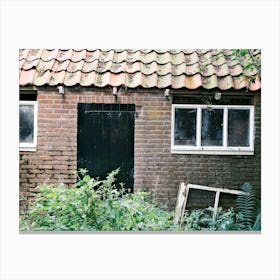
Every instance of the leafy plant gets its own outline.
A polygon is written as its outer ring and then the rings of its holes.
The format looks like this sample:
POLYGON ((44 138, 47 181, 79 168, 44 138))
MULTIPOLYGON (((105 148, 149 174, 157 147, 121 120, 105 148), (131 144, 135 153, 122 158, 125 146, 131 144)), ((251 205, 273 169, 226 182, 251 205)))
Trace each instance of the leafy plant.
POLYGON ((54 186, 38 186, 39 192, 33 206, 27 215, 20 220, 20 230, 42 230, 51 231, 58 230, 62 231, 67 230, 75 230, 80 231, 84 230, 99 231, 172 231, 214 231, 243 230, 256 230, 260 229, 261 220, 260 207, 250 184, 246 183, 242 186, 242 190, 248 192, 249 196, 240 196, 237 200, 237 213, 233 208, 227 209, 218 208, 214 219, 214 208, 210 207, 203 209, 189 211, 185 211, 182 224, 176 226, 173 221, 174 217, 174 211, 169 211, 165 205, 156 202, 150 192, 144 191, 133 193, 127 193, 123 188, 119 189, 115 184, 119 168, 108 174, 105 180, 98 180, 89 176, 86 169, 81 169, 78 173, 79 181, 74 187, 65 187, 64 185, 54 186))
POLYGON ((248 74, 244 75, 247 70, 255 72, 253 71, 256 69, 259 78, 261 81, 261 60, 257 60, 254 55, 252 49, 234 49, 231 58, 233 61, 236 60, 244 66, 243 72, 242 75, 244 79, 248 82, 248 86, 257 79, 257 75, 249 75, 248 77, 248 74))
POLYGON ((214 208, 209 206, 208 208, 195 210, 191 211, 186 211, 183 218, 182 229, 185 230, 203 230, 218 231, 239 230, 241 229, 238 223, 238 216, 235 212, 233 208, 223 209, 220 206, 217 210, 215 218, 213 218, 214 208))
POLYGON ((165 206, 155 203, 148 192, 139 192, 134 194, 126 193, 124 189, 117 189, 115 183, 119 168, 108 174, 105 180, 98 180, 89 176, 86 169, 81 169, 78 175, 80 180, 74 187, 70 188, 63 186, 38 186, 40 192, 31 210, 25 218, 20 221, 20 229, 23 230, 158 230, 169 229, 173 224, 173 212, 167 211, 165 206))
POLYGON ((252 186, 249 182, 245 182, 241 187, 241 190, 249 194, 247 195, 238 195, 238 196, 236 200, 236 206, 240 216, 240 221, 239 223, 243 226, 244 230, 260 230, 261 228, 261 207, 260 202, 261 201, 257 200, 255 192, 252 186))

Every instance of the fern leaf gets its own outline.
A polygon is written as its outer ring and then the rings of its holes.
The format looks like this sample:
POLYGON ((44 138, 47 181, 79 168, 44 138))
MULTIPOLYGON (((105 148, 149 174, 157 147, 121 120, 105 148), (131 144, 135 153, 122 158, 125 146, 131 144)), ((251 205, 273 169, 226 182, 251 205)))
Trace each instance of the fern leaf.
POLYGON ((249 194, 247 195, 239 195, 236 200, 236 206, 238 210, 243 216, 243 223, 246 229, 252 229, 255 223, 258 214, 257 212, 256 201, 256 196, 254 190, 252 186, 249 182, 245 182, 241 187, 241 190, 249 194))

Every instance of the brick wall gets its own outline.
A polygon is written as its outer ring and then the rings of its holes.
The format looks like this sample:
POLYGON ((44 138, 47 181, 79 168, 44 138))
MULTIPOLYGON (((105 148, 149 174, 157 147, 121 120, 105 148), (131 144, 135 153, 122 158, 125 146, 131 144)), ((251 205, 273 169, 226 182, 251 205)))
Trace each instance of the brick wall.
MULTIPOLYGON (((21 202, 21 211, 25 209, 36 192, 35 186, 39 184, 56 184, 62 182, 66 184, 73 184, 76 180, 74 173, 76 169, 77 153, 77 103, 81 102, 88 103, 114 103, 135 104, 138 116, 135 121, 135 168, 134 187, 135 191, 145 188, 152 190, 155 194, 156 199, 167 202, 169 206, 174 207, 176 199, 179 182, 182 181, 211 186, 237 189, 246 181, 251 182, 257 189, 260 196, 260 157, 260 99, 259 95, 253 99, 256 106, 255 115, 256 122, 255 135, 255 154, 251 156, 180 155, 170 153, 171 102, 165 99, 162 92, 158 93, 137 92, 132 94, 122 93, 117 99, 109 92, 95 92, 91 91, 73 92, 66 91, 64 98, 55 91, 38 91, 38 144, 36 152, 20 152, 20 193, 22 197, 21 202)), ((214 203, 214 194, 196 190, 191 190, 189 198, 188 207, 204 207, 214 203)), ((221 205, 230 205, 235 197, 227 195, 221 195, 221 205)))

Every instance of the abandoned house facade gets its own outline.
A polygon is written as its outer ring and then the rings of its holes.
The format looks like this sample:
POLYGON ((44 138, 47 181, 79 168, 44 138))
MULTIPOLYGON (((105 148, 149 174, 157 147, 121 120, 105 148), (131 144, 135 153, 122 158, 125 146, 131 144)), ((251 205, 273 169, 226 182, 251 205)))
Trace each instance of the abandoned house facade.
MULTIPOLYGON (((111 171, 120 167, 118 181, 125 183, 125 187, 135 192, 144 189, 152 191, 157 199, 174 207, 180 181, 221 188, 238 189, 245 182, 251 182, 260 197, 261 191, 261 94, 260 73, 261 50, 251 50, 244 56, 238 56, 234 50, 224 49, 138 49, 21 49, 19 53, 20 127, 20 211, 26 209, 36 193, 36 186, 42 184, 60 184, 72 185, 77 182, 76 171, 80 168, 87 168, 92 176, 103 178, 111 171)), ((197 190, 189 194, 189 207, 199 208, 213 205, 214 194, 197 190)), ((224 194, 220 199, 220 205, 230 205, 235 196, 224 194)))

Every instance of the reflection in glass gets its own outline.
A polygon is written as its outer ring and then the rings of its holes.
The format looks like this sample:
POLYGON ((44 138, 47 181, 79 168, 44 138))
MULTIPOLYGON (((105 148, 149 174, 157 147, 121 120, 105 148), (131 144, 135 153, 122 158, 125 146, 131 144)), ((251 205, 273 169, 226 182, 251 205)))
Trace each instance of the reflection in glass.
POLYGON ((32 105, 20 105, 20 133, 19 131, 20 137, 20 142, 29 143, 33 143, 34 133, 34 106, 32 105))
POLYGON ((184 109, 176 108, 175 111, 175 123, 174 144, 177 145, 182 145, 195 146, 196 144, 196 123, 197 109, 184 109))
POLYGON ((223 144, 223 110, 221 109, 203 109, 202 112, 202 125, 201 138, 201 142, 202 146, 222 146, 223 144))
POLYGON ((249 146, 249 121, 250 111, 248 110, 236 110, 230 109, 228 112, 228 145, 231 146, 249 146))

